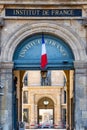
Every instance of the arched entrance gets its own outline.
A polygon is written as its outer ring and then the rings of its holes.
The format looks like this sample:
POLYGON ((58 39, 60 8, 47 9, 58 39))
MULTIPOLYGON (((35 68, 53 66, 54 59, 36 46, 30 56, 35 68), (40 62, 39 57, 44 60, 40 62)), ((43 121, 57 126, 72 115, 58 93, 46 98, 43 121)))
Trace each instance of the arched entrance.
MULTIPOLYGON (((55 36, 58 38, 63 39, 64 42, 65 40, 65 44, 70 48, 71 52, 73 52, 75 62, 74 63, 75 75, 75 88, 74 90, 76 95, 75 96, 75 102, 73 103, 77 104, 75 106, 75 118, 74 118, 77 123, 75 124, 76 126, 74 127, 78 129, 80 128, 80 125, 77 117, 82 110, 79 103, 80 101, 80 99, 78 99, 78 96, 76 92, 78 90, 87 85, 81 84, 79 82, 79 77, 82 79, 84 79, 84 77, 80 71, 82 72, 82 69, 84 69, 85 61, 86 54, 85 51, 82 40, 81 39, 76 33, 74 35, 74 33, 70 28, 56 24, 52 23, 41 22, 41 23, 30 24, 26 24, 24 25, 12 35, 11 35, 10 39, 6 40, 5 43, 3 43, 1 58, 2 60, 1 67, 2 65, 2 73, 3 71, 5 73, 1 74, 1 80, 5 79, 4 82, 8 88, 9 92, 8 90, 8 95, 6 90, 5 98, 7 103, 8 96, 9 95, 10 95, 9 108, 10 111, 7 111, 8 109, 4 110, 4 116, 6 111, 8 115, 10 116, 6 117, 4 118, 10 120, 8 124, 7 122, 4 126, 7 130, 12 129, 13 121, 12 123, 13 118, 12 111, 12 95, 13 97, 12 88, 13 88, 12 81, 12 71, 14 67, 15 69, 13 70, 19 69, 17 70, 21 69, 21 70, 27 68, 29 69, 29 66, 25 65, 28 67, 24 67, 22 63, 22 65, 21 67, 17 64, 16 64, 18 62, 15 62, 15 65, 17 65, 17 66, 14 66, 14 64, 13 56, 16 61, 16 59, 14 55, 16 51, 18 46, 20 46, 21 41, 22 41, 28 37, 33 36, 40 33, 40 32, 44 32, 46 34, 50 34, 55 37, 55 36), (81 87, 81 88, 78 87, 82 86, 81 87), (9 81, 10 78, 10 83, 9 81), (8 118, 10 117, 10 119, 8 118), (10 51, 7 51, 8 50, 10 51), (21 68, 22 66, 22 69, 21 68), (4 68, 4 71, 3 70, 4 68), (79 125, 79 128, 78 127, 79 125)), ((19 71, 18 76, 21 75, 23 78, 24 71, 19 71)), ((66 71, 66 73, 69 77, 69 74, 72 72, 66 71)), ((39 63, 38 65, 37 64, 39 70, 40 68, 39 63)), ((34 66, 32 67, 31 65, 30 69, 34 68, 34 66)), ((37 68, 36 66, 35 70, 37 68)), ((50 67, 49 71, 51 69, 50 67)), ((66 66, 69 64, 65 65, 66 66)), ((21 82, 20 83, 22 86, 21 82)), ((69 95, 69 90, 68 93, 69 95)), ((60 64, 59 66, 61 66, 60 64)), ((83 100, 84 102, 84 99, 83 100)), ((68 101, 69 103, 69 100, 68 101)), ((82 116, 81 117, 82 119, 82 116)), ((68 119, 69 121, 69 118, 68 119)), ((81 127, 82 129, 82 126, 81 127)))
POLYGON ((44 97, 38 101, 38 120, 39 128, 53 128, 54 120, 54 103, 51 99, 47 97, 44 97))
MULTIPOLYGON (((60 38, 50 34, 46 33, 44 33, 44 39, 46 46, 47 53, 48 63, 44 70, 43 71, 40 65, 41 51, 42 39, 42 35, 40 32, 39 34, 33 35, 30 36, 26 38, 19 44, 15 50, 13 58, 14 64, 14 70, 23 70, 19 72, 21 73, 24 70, 33 70, 33 71, 37 70, 45 72, 47 71, 58 70, 67 70, 66 73, 68 73, 68 71, 73 70, 74 68, 73 64, 74 60, 74 56, 71 49, 67 44, 66 42, 65 42, 61 39, 60 38)), ((69 123, 69 115, 70 113, 68 112, 69 108, 69 105, 67 104, 68 108, 67 109, 67 123, 69 123)), ((59 119, 55 118, 56 121, 53 120, 53 123, 58 124, 58 120, 59 119)), ((35 122, 40 123, 40 122, 38 118, 38 122, 33 119, 32 120, 31 122, 35 123, 35 122)), ((68 104, 69 98, 69 94, 67 91, 67 102, 68 104)), ((69 73, 67 76, 67 77, 69 81, 70 81, 69 73)), ((14 115, 17 115, 16 111, 14 109, 14 115)), ((69 85, 67 85, 69 89, 70 86, 70 83, 68 82, 69 85)), ((22 92, 22 87, 21 89, 20 96, 22 92)), ((14 71, 15 76, 16 75, 16 71, 14 71)), ((20 102, 19 101, 18 106, 20 106, 20 102)), ((45 84, 41 86, 47 86, 45 84)), ((20 115, 20 120, 21 118, 21 112, 20 115)), ((52 78, 51 80, 50 84, 52 82, 52 78)), ((52 110, 50 111, 53 111, 53 107, 52 110)), ((15 108, 15 106, 12 107, 15 108)), ((52 85, 47 85, 50 86, 52 85)), ((22 103, 22 98, 21 101, 22 103)), ((53 86, 55 86, 54 84, 53 86)), ((55 81, 56 83, 56 80, 55 81)), ((32 101, 33 103, 33 100, 32 101)), ((20 112, 20 109, 19 110, 20 112)), ((14 123, 15 125, 15 122, 14 123)))

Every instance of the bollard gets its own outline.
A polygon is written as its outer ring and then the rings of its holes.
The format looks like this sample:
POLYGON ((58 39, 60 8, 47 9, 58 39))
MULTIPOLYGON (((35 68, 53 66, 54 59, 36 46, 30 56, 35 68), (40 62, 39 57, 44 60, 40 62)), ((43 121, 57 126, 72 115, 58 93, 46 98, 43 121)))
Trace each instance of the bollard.
POLYGON ((19 122, 19 129, 17 130, 25 130, 25 123, 23 122, 19 122))
POLYGON ((0 125, 0 130, 4 130, 3 129, 0 125))

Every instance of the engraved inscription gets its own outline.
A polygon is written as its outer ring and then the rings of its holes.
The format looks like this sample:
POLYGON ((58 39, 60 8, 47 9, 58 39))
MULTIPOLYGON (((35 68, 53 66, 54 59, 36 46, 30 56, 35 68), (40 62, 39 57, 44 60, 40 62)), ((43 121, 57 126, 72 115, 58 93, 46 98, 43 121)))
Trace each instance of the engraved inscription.
POLYGON ((5 9, 5 16, 14 16, 29 17, 81 17, 82 15, 82 10, 80 9, 5 9))
MULTIPOLYGON (((45 40, 46 46, 48 44, 55 47, 58 51, 60 53, 64 56, 68 56, 67 52, 63 46, 57 42, 53 40, 47 39, 45 40)), ((27 51, 29 51, 29 49, 30 49, 34 46, 38 44, 41 44, 41 39, 37 39, 39 40, 35 40, 31 42, 30 42, 22 48, 21 52, 19 53, 19 57, 24 57, 27 51)))

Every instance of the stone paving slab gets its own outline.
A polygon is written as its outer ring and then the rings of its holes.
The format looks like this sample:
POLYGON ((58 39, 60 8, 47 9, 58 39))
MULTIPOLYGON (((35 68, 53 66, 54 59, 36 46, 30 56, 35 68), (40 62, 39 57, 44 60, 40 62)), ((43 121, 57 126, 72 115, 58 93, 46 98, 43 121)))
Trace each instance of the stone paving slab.
MULTIPOLYGON (((43 129, 43 130, 49 130, 48 129, 50 130, 67 130, 65 129, 49 129, 50 128, 47 129, 43 129)), ((26 130, 42 130, 42 129, 25 129, 26 130)))

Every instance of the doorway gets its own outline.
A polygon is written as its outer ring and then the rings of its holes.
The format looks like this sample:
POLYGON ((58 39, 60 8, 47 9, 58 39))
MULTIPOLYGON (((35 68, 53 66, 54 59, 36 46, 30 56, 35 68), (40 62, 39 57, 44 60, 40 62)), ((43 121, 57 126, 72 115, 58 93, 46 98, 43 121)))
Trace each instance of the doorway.
MULTIPOLYGON (((15 50, 13 58, 14 64, 14 72, 13 70, 14 75, 17 79, 17 82, 14 90, 16 94, 15 101, 15 103, 13 103, 13 106, 14 115, 17 115, 19 121, 21 120, 26 122, 26 126, 27 128, 27 124, 31 129, 31 127, 35 128, 39 125, 40 121, 38 117, 41 112, 43 108, 38 108, 38 102, 45 97, 52 100, 53 102, 53 108, 47 108, 51 110, 50 112, 53 116, 53 127, 57 128, 59 127, 66 126, 66 123, 70 127, 72 127, 73 123, 73 115, 70 113, 73 113, 74 107, 73 99, 74 95, 74 84, 73 86, 74 78, 74 68, 73 66, 74 56, 70 47, 61 38, 54 36, 50 34, 44 34, 44 38, 46 45, 48 61, 47 65, 43 70, 40 66, 41 47, 42 43, 42 34, 36 34, 38 35, 33 35, 26 38, 19 44, 15 50), (17 97, 17 110, 14 109, 15 107, 16 99, 17 97), (42 76, 42 72, 44 72, 45 76, 45 78, 42 76), (60 80, 61 74, 62 76, 62 80, 60 80), (53 110, 53 115, 52 113, 53 110)), ((18 122, 13 119, 14 121, 14 128, 15 126, 15 122, 18 122)), ((48 110, 44 110, 45 112, 48 110)))
POLYGON ((38 120, 39 128, 53 128, 54 120, 54 105, 53 101, 49 98, 48 97, 44 97, 41 99, 40 100, 38 103, 38 120))
POLYGON ((16 122, 21 120, 25 122, 26 126, 26 128, 38 128, 36 127, 43 128, 65 128, 66 126, 66 124, 69 124, 71 126, 73 126, 74 112, 74 104, 73 100, 74 96, 73 94, 74 89, 73 85, 74 79, 74 71, 72 70, 51 70, 47 71, 49 74, 46 80, 47 80, 46 83, 44 86, 42 83, 41 71, 39 70, 33 70, 21 71, 17 70, 13 72, 16 78, 17 76, 16 93, 16 100, 17 105, 13 107, 16 109, 14 114, 17 115, 16 122), (50 82, 50 86, 48 82, 50 82))

